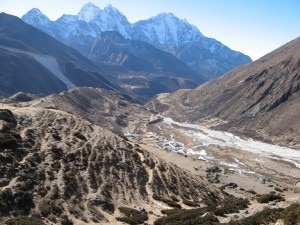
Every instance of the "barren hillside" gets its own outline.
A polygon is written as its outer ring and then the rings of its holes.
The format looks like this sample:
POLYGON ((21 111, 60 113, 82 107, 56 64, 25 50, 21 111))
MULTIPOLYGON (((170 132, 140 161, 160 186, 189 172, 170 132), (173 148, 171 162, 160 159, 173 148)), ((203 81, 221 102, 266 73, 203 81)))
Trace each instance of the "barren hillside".
POLYGON ((159 95, 148 104, 149 107, 173 118, 182 121, 202 122, 208 124, 217 117, 220 123, 214 124, 215 128, 227 130, 247 136, 272 142, 276 144, 288 145, 295 148, 300 146, 300 113, 300 39, 299 37, 258 60, 250 64, 231 71, 221 78, 206 83, 193 90, 180 90, 174 93, 159 95))
POLYGON ((118 207, 125 206, 139 209, 143 209, 147 212, 152 211, 151 218, 157 218, 161 209, 173 207, 188 207, 184 202, 192 202, 196 205, 206 205, 210 202, 220 201, 223 194, 204 180, 189 173, 172 164, 168 163, 128 141, 115 135, 109 131, 91 123, 80 117, 56 110, 25 107, 23 108, 1 105, 1 108, 9 108, 10 110, 1 109, 0 113, 1 131, 0 142, 1 146, 0 209, 2 220, 13 215, 30 215, 40 216, 49 222, 66 224, 71 221, 76 224, 94 223, 107 224, 117 224, 115 218, 121 215, 118 207))
POLYGON ((75 115, 79 115, 98 125, 99 125, 119 134, 130 131, 136 127, 142 126, 145 121, 151 116, 151 112, 139 104, 134 99, 127 95, 104 89, 82 87, 84 88, 76 88, 59 94, 55 94, 26 103, 23 104, 34 107, 50 108, 65 111, 75 115))

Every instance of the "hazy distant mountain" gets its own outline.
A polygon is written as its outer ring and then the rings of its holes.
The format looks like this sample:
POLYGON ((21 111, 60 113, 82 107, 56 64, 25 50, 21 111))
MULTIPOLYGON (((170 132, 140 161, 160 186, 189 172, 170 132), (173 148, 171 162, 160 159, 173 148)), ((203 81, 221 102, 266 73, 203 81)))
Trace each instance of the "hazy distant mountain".
POLYGON ((117 32, 104 32, 93 41, 88 54, 89 59, 96 62, 100 62, 111 65, 118 65, 137 72, 147 72, 185 78, 195 80, 199 83, 203 83, 205 79, 195 72, 188 66, 180 60, 171 54, 163 51, 147 43, 143 42, 126 39, 117 32))
POLYGON ((171 13, 162 13, 147 20, 140 21, 134 24, 133 25, 133 30, 132 39, 144 41, 172 53, 196 71, 209 79, 219 76, 232 69, 243 64, 250 63, 251 59, 243 54, 232 50, 215 39, 205 37, 198 29, 198 28, 190 24, 185 20, 181 20, 171 13))
POLYGON ((46 32, 57 39, 76 49, 89 58, 90 47, 96 38, 104 31, 115 31, 121 34, 125 38, 146 42, 172 54, 180 59, 191 67, 200 75, 210 79, 221 75, 230 70, 240 65, 248 63, 252 60, 248 56, 230 49, 221 43, 211 38, 208 38, 202 35, 198 28, 190 24, 185 20, 178 19, 176 16, 170 13, 162 13, 147 20, 139 21, 131 25, 125 16, 117 9, 109 5, 102 10, 91 3, 88 3, 83 6, 78 15, 64 15, 57 20, 49 22, 48 18, 36 9, 32 9, 22 17, 24 21, 46 32))
POLYGON ((241 67, 214 81, 208 82, 193 90, 183 90, 170 94, 160 95, 150 103, 151 107, 167 115, 169 115, 179 120, 197 121, 202 120, 208 120, 215 117, 222 120, 218 128, 229 130, 257 138, 264 139, 277 143, 286 144, 295 147, 300 147, 300 119, 299 115, 300 109, 300 38, 298 38, 281 47, 251 64, 241 67))
POLYGON ((182 88, 189 88, 196 87, 197 84, 191 80, 195 74, 189 67, 175 57, 148 44, 140 42, 136 42, 125 39, 118 33, 104 33, 94 40, 93 50, 91 54, 104 60, 95 64, 73 49, 59 42, 45 33, 25 23, 16 17, 4 14, 1 14, 0 49, 1 66, 0 77, 1 81, 0 86, 0 93, 7 96, 20 92, 26 92, 40 94, 49 94, 66 90, 71 88, 84 86, 95 87, 101 87, 109 89, 121 89, 117 86, 122 86, 122 90, 127 90, 128 93, 133 93, 138 94, 137 98, 141 101, 145 101, 156 94, 163 92, 170 92, 182 88), (140 46, 147 50, 143 52, 136 50, 140 46), (110 63, 103 55, 110 57, 110 63), (101 50, 106 48, 106 52, 101 50), (123 54, 123 58, 119 56, 123 54))
POLYGON ((109 89, 118 89, 118 87, 113 85, 105 79, 102 75, 97 72, 98 68, 90 61, 76 51, 71 48, 66 46, 43 32, 25 23, 16 17, 2 13, 0 15, 0 64, 1 68, 0 73, 0 92, 4 95, 10 95, 20 91, 40 94, 46 94, 58 92, 79 86, 84 86, 101 87, 109 89))

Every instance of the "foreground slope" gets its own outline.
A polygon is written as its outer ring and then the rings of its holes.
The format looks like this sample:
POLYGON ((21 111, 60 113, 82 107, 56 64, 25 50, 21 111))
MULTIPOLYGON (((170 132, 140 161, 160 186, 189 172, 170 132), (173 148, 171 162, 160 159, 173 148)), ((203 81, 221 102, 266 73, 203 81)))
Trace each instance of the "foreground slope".
MULTIPOLYGON (((120 212, 116 209, 121 206, 133 207, 137 205, 156 214, 160 214, 160 209, 168 208, 168 205, 187 207, 182 203, 182 199, 191 201, 198 205, 221 200, 223 194, 200 177, 196 177, 172 164, 168 163, 127 140, 115 135, 109 131, 82 118, 59 110, 24 107, 14 107, 1 104, 1 108, 10 108, 0 110, 0 145, 1 149, 0 204, 0 220, 19 215, 31 215, 42 217, 47 222, 67 224, 82 223, 117 224, 115 217, 120 216, 120 212)), ((148 216, 156 218, 154 214, 148 216)))
POLYGON ((164 114, 181 121, 200 121, 205 122, 219 129, 223 129, 265 140, 294 147, 300 147, 300 119, 299 115, 300 105, 300 38, 297 38, 267 55, 252 63, 234 70, 228 73, 224 76, 216 80, 208 82, 193 90, 181 90, 175 93, 158 95, 154 100, 149 103, 150 107, 164 114), (217 122, 211 123, 216 118, 220 120, 217 122))
POLYGON ((99 73, 97 66, 80 54, 71 48, 59 42, 45 33, 25 23, 18 18, 1 12, 0 17, 0 55, 1 59, 0 64, 0 93, 7 96, 20 91, 41 94, 48 94, 65 90, 79 86, 87 86, 100 87, 110 89, 118 89, 99 73))

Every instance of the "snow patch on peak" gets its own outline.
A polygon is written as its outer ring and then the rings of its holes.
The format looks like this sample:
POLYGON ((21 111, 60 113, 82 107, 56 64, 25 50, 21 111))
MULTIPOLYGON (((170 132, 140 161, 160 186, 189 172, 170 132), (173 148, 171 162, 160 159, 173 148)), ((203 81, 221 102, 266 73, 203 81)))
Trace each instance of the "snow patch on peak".
POLYGON ((104 9, 104 11, 109 11, 114 12, 120 14, 121 14, 119 10, 111 5, 112 4, 108 4, 104 9))
POLYGON ((101 31, 116 31, 126 38, 130 38, 131 29, 131 25, 128 21, 125 15, 124 15, 117 9, 110 5, 107 5, 101 12, 96 19, 92 20, 90 24, 95 25, 101 29, 101 31))
POLYGON ((42 13, 39 9, 35 8, 34 8, 30 10, 21 18, 26 18, 30 17, 34 18, 33 17, 37 18, 39 17, 43 17, 47 18, 47 16, 42 13))
POLYGON ((47 25, 51 22, 47 16, 42 13, 39 9, 35 8, 34 8, 29 11, 23 16, 22 15, 22 20, 29 24, 34 25, 38 25, 36 24, 43 25, 47 25))
POLYGON ((173 13, 169 12, 164 12, 160 13, 156 16, 151 18, 159 17, 157 18, 161 17, 176 18, 177 18, 173 13))
POLYGON ((78 16, 70 15, 63 14, 56 22, 72 23, 76 23, 78 18, 78 16))
POLYGON ((83 6, 78 14, 78 19, 84 21, 89 22, 93 20, 99 16, 102 11, 100 8, 93 4, 94 3, 88 2, 90 3, 87 3, 83 6))
POLYGON ((27 14, 38 15, 44 15, 45 16, 38 8, 34 8, 30 10, 29 10, 27 14))
POLYGON ((117 20, 122 21, 126 23, 129 23, 125 15, 121 13, 118 9, 109 4, 109 5, 106 6, 103 11, 102 14, 106 14, 113 18, 117 20))
POLYGON ((187 20, 180 19, 176 17, 173 13, 161 13, 156 16, 152 17, 148 20, 140 21, 134 24, 134 26, 138 32, 134 34, 138 37, 134 38, 145 41, 158 47, 161 46, 169 46, 171 45, 178 46, 184 43, 191 42, 199 41, 203 36, 196 26, 191 25, 187 20))

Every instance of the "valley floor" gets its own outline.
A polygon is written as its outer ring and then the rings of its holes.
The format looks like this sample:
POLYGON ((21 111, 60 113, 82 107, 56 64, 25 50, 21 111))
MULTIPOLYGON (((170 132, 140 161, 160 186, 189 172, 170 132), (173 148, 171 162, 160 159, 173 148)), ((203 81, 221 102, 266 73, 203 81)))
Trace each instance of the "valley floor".
MULTIPOLYGON (((131 132, 137 135, 129 138, 133 141, 138 143, 145 149, 161 158, 205 179, 210 179, 218 187, 223 187, 227 193, 239 197, 252 199, 250 208, 242 211, 238 214, 234 214, 226 218, 219 218, 221 222, 227 222, 233 217, 237 219, 249 216, 266 208, 286 207, 294 203, 300 203, 300 193, 294 193, 294 184, 300 180, 300 150, 291 149, 274 145, 264 143, 250 139, 243 139, 227 132, 211 130, 203 126, 194 124, 180 123, 176 122, 169 118, 164 118, 156 123, 145 124, 134 128, 131 132), (265 204, 259 204, 255 199, 256 194, 276 193, 284 195, 286 201, 284 202, 265 204), (208 173, 206 169, 218 167, 220 171, 215 173, 208 173), (233 188, 228 184, 236 184, 237 186, 233 188), (211 179, 211 176, 215 176, 215 180, 211 179)), ((150 118, 149 121, 155 121, 155 118, 150 118)))

